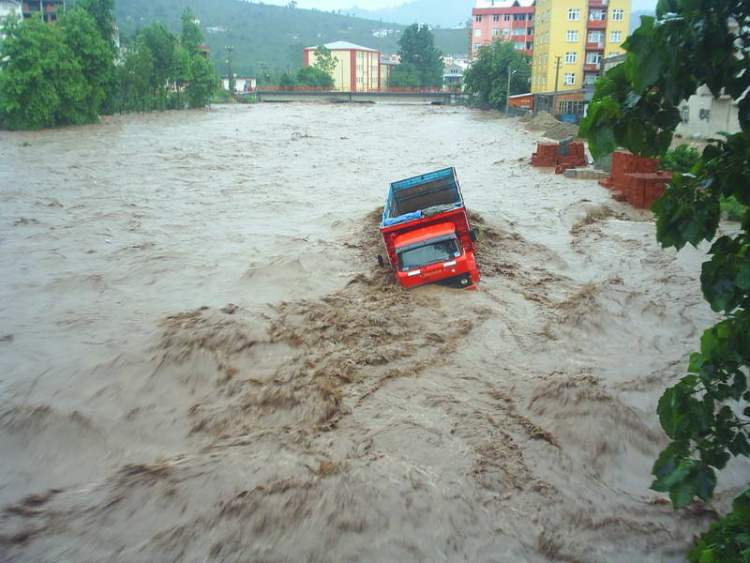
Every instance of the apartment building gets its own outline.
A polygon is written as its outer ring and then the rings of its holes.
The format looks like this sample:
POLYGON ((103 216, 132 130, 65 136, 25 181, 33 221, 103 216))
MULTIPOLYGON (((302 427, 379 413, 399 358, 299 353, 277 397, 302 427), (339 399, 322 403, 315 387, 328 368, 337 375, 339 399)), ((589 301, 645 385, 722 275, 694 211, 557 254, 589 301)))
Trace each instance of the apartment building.
POLYGON ((602 60, 606 57, 614 56, 622 52, 622 44, 628 36, 630 13, 630 0, 537 0, 535 15, 535 37, 532 67, 532 93, 569 92, 582 90, 593 86, 600 73, 602 60))
POLYGON ((482 46, 488 45, 497 40, 509 41, 513 43, 515 49, 531 55, 533 50, 534 38, 534 0, 477 0, 475 6, 472 10, 472 31, 471 56, 475 55, 482 46))
MULTIPOLYGON (((367 92, 379 90, 381 85, 381 68, 379 51, 344 41, 338 41, 324 45, 330 51, 337 64, 332 74, 335 90, 345 92, 367 92)), ((317 45, 304 49, 304 66, 311 66, 315 64, 317 45)))
POLYGON ((23 17, 28 18, 36 15, 41 14, 45 22, 53 22, 57 21, 58 17, 65 8, 65 0, 23 0, 22 7, 23 17))

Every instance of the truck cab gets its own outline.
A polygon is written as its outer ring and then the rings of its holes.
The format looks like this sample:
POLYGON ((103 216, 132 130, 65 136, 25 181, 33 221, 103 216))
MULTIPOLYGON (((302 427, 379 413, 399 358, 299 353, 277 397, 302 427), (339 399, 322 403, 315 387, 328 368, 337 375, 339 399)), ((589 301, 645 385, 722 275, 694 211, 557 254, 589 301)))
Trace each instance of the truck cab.
POLYGON ((470 227, 454 168, 450 168, 400 181, 391 184, 380 228, 390 264, 401 286, 409 288, 430 283, 436 283, 462 288, 474 288, 479 281, 479 273, 474 256, 475 237, 470 227))

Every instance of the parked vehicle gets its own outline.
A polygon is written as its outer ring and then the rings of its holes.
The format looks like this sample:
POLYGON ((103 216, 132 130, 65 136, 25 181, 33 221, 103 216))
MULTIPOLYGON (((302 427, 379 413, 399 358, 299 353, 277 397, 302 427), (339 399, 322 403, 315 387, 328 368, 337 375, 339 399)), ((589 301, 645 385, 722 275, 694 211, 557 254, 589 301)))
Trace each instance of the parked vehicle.
MULTIPOLYGON (((475 288, 481 277, 474 257, 476 236, 470 225, 454 167, 391 183, 380 227, 389 263, 402 287, 410 288, 430 283, 436 283, 462 288, 475 288)), ((385 266, 385 260, 379 255, 380 264, 385 266)))

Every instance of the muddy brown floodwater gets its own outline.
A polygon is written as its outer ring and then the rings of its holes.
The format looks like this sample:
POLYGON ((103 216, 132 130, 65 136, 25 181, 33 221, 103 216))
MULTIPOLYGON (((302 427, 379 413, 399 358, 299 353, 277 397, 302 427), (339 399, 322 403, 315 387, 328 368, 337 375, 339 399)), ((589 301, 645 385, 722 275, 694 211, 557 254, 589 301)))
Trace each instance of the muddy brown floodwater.
MULTIPOLYGON (((564 179, 528 166, 535 139, 518 122, 466 109, 415 105, 268 104, 115 118, 96 126, 0 136, 0 561, 680 561, 693 536, 714 517, 713 506, 674 512, 662 496, 648 490, 650 467, 665 440, 654 412, 659 395, 681 372, 704 327, 714 319, 698 290, 701 251, 667 252, 656 245, 652 217, 614 202, 595 182, 564 179), (484 281, 475 293, 428 287, 405 293, 378 266, 377 210, 391 180, 455 165, 481 237, 479 256, 484 281)), ((723 474, 716 507, 725 507, 747 473, 748 465, 734 464, 723 474)))

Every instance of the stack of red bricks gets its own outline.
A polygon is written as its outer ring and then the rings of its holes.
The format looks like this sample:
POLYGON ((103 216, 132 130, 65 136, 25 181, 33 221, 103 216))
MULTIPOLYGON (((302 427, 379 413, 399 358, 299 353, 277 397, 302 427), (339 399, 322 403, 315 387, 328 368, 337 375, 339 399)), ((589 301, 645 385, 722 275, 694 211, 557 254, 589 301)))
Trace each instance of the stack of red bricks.
POLYGON ((580 141, 573 141, 568 144, 567 154, 561 154, 560 143, 538 143, 537 151, 532 154, 531 162, 533 166, 540 167, 554 167, 557 174, 561 174, 567 169, 586 166, 586 161, 584 143, 580 141))
POLYGON ((613 197, 620 201, 626 201, 635 207, 643 209, 649 209, 657 199, 663 195, 667 184, 671 181, 672 176, 670 172, 659 171, 659 163, 657 159, 641 157, 624 151, 613 152, 612 163, 612 175, 599 183, 603 186, 613 190, 613 197))

